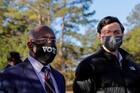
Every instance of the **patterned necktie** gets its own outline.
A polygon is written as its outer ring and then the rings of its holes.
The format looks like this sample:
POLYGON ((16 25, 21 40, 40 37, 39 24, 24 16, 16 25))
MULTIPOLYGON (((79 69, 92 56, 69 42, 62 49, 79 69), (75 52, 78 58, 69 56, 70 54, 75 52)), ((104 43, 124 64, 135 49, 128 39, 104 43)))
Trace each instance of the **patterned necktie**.
POLYGON ((45 79, 44 77, 45 81, 45 88, 48 93, 55 93, 55 90, 50 76, 50 69, 46 68, 48 67, 43 67, 42 70, 43 73, 44 71, 44 75, 45 79))

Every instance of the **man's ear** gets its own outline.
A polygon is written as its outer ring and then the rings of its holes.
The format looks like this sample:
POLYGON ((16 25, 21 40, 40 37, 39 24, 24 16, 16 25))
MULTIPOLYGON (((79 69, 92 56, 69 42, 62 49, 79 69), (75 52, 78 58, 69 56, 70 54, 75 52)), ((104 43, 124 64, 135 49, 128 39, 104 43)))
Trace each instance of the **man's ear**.
POLYGON ((100 41, 101 39, 101 34, 99 33, 97 33, 96 36, 100 41))
POLYGON ((34 57, 34 53, 36 52, 36 48, 33 46, 32 42, 28 41, 27 44, 27 46, 29 50, 29 54, 34 57))
POLYGON ((32 50, 33 48, 32 42, 27 42, 27 44, 28 48, 32 50))

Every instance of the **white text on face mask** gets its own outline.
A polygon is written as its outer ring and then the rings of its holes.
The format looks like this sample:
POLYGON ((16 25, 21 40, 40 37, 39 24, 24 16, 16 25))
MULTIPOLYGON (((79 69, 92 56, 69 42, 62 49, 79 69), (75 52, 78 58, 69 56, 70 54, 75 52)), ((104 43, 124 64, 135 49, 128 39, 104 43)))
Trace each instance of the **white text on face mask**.
POLYGON ((44 52, 53 52, 51 53, 56 54, 56 49, 57 48, 53 47, 44 46, 42 47, 44 52))

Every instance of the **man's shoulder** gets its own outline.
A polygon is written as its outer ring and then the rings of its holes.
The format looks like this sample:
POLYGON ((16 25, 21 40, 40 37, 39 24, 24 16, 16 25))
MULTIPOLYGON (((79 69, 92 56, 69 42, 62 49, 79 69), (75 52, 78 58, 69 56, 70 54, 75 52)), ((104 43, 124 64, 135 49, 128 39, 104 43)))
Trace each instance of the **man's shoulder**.
POLYGON ((123 57, 126 61, 129 67, 133 67, 140 70, 140 66, 136 63, 132 55, 125 50, 121 48, 120 47, 119 51, 123 57))
POLYGON ((53 73, 54 77, 59 79, 65 82, 65 78, 64 78, 63 74, 56 69, 52 67, 51 66, 52 70, 52 75, 53 73))
POLYGON ((55 75, 63 76, 61 72, 56 69, 52 67, 51 68, 53 73, 57 74, 55 75))
MULTIPOLYGON (((99 61, 100 63, 101 58, 102 59, 101 55, 97 52, 96 52, 92 54, 83 59, 79 64, 76 70, 77 71, 81 70, 81 72, 89 71, 90 71, 90 68, 94 69, 94 67, 99 61), (84 70, 85 70, 86 71, 84 71, 84 70)), ((86 72, 86 73, 87 73, 88 72, 86 72)))
POLYGON ((27 67, 27 66, 29 62, 26 62, 24 61, 16 65, 10 67, 4 70, 3 73, 17 73, 22 72, 23 68, 27 67))
POLYGON ((102 51, 98 51, 84 58, 81 62, 81 63, 85 64, 83 63, 92 62, 96 62, 102 59, 103 59, 103 53, 100 52, 102 51))
POLYGON ((120 51, 121 55, 130 55, 125 49, 119 48, 119 53, 120 51))

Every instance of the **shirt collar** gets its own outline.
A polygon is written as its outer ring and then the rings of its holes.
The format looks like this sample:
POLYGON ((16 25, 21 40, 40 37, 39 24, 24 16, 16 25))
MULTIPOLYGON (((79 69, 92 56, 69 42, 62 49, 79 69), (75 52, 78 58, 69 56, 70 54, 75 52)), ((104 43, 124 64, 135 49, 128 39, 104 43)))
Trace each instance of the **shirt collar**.
MULTIPOLYGON (((38 61, 34 58, 30 56, 28 56, 28 58, 33 67, 38 73, 42 71, 41 70, 44 66, 38 61)), ((46 67, 50 69, 51 69, 50 64, 49 64, 44 67, 46 67)))
MULTIPOLYGON (((123 58, 120 52, 118 50, 118 56, 115 57, 117 57, 119 62, 121 62, 121 61, 123 58)), ((102 47, 107 53, 112 54, 104 45, 102 47)))
POLYGON ((118 55, 119 61, 120 63, 123 58, 121 54, 120 55, 120 51, 118 55))

